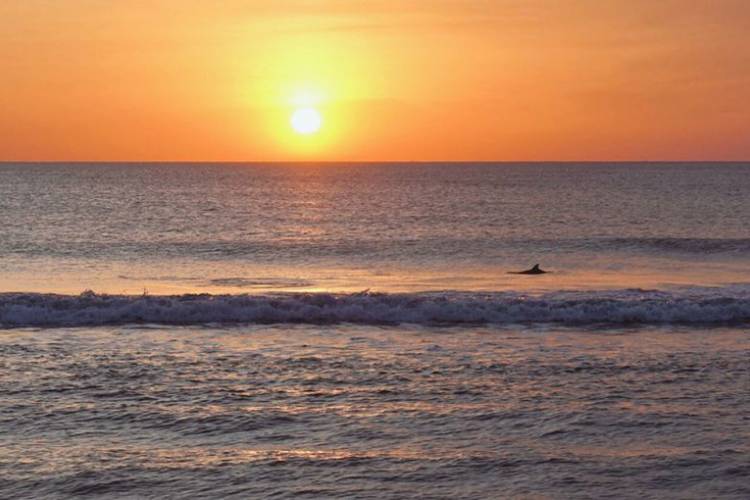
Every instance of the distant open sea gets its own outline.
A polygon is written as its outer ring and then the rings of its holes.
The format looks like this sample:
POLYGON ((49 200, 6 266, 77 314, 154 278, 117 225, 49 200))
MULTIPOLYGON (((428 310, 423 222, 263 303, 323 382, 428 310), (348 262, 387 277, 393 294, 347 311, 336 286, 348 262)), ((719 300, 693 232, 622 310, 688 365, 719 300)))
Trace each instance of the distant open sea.
POLYGON ((0 164, 0 498, 750 498, 750 163, 342 164, 19 164, 0 164), (538 264, 550 273, 539 276, 508 274, 538 264))

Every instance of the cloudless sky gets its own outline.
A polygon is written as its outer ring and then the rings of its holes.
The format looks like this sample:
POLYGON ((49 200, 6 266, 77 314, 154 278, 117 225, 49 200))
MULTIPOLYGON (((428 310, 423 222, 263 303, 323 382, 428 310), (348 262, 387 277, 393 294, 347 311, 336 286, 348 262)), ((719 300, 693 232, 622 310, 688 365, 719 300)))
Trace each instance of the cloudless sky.
POLYGON ((433 0, 3 0, 0 4, 0 160, 213 160, 651 160, 750 159, 750 3, 746 0, 433 0), (320 133, 301 137, 289 128, 289 115, 299 106, 314 106, 324 115, 320 133))

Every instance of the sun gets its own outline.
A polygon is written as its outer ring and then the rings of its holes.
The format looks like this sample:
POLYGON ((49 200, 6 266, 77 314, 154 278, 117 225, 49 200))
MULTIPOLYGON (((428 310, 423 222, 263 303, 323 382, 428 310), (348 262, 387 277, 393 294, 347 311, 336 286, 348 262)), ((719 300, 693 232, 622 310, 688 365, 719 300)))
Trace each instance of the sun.
POLYGON ((303 107, 295 110, 291 117, 290 122, 293 129, 298 133, 304 135, 308 135, 313 134, 319 131, 323 122, 321 114, 315 109, 310 107, 303 107))

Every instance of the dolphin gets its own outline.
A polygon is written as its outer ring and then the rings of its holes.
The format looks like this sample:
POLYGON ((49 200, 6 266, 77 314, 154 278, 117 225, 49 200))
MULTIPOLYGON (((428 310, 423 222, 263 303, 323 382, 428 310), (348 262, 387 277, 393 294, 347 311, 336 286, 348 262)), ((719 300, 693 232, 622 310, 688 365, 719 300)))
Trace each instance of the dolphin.
POLYGON ((544 274, 548 273, 548 271, 543 271, 545 270, 540 269, 539 264, 535 264, 532 268, 523 271, 509 272, 509 274, 535 275, 544 274))

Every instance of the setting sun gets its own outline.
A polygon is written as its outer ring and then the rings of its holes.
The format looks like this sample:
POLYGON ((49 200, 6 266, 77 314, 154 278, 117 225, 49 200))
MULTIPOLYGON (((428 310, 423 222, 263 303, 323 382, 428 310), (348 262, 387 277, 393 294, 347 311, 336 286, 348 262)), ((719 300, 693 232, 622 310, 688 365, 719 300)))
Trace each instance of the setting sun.
POLYGON ((0 0, 0 436, 0 498, 67 498, 89 493, 105 498, 279 497, 350 498, 681 498, 750 499, 750 362, 750 36, 750 0, 0 0))
POLYGON ((322 118, 319 112, 313 108, 300 108, 293 113, 290 120, 292 128, 299 134, 308 135, 313 134, 319 131, 322 125, 322 118))

